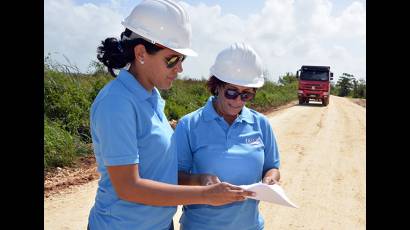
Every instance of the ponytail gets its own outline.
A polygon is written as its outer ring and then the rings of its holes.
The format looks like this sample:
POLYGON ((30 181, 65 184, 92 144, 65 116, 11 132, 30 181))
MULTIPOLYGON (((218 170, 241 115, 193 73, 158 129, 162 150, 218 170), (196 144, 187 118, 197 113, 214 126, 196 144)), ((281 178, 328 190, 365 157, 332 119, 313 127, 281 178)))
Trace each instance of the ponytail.
POLYGON ((144 45, 148 54, 154 54, 163 48, 161 48, 147 41, 137 35, 127 28, 121 35, 121 40, 111 37, 105 39, 97 49, 97 59, 101 62, 107 67, 110 74, 114 77, 117 77, 112 69, 119 69, 124 67, 135 59, 134 51, 134 47, 139 44, 144 45), (124 39, 124 35, 126 38, 138 36, 139 37, 132 39, 124 39))
POLYGON ((128 62, 133 60, 126 60, 122 46, 121 41, 119 41, 115 38, 106 38, 97 49, 97 56, 98 60, 104 64, 106 67, 107 65, 108 70, 113 77, 116 77, 113 71, 113 69, 117 69, 125 67, 128 62))

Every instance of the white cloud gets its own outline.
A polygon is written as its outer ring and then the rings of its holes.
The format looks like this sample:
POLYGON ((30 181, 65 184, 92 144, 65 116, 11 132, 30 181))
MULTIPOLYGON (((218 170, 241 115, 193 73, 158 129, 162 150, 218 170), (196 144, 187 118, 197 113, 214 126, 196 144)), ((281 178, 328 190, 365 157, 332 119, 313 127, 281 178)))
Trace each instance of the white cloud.
POLYGON ((294 72, 303 64, 318 65, 330 65, 335 72, 336 79, 343 72, 347 72, 365 79, 365 9, 362 2, 354 2, 339 14, 334 14, 332 1, 324 0, 267 0, 259 14, 253 14, 246 18, 241 18, 230 15, 221 15, 221 10, 219 6, 209 6, 202 4, 195 6, 183 3, 191 18, 194 39, 193 48, 198 51, 201 57, 188 59, 184 73, 190 75, 189 73, 202 73, 197 75, 207 76, 209 68, 218 52, 235 41, 245 41, 251 44, 262 58, 266 67, 272 76, 272 80, 277 80, 279 76, 287 72, 294 72))
POLYGON ((44 55, 51 53, 53 59, 63 64, 67 64, 63 56, 64 55, 69 59, 71 63, 77 66, 81 71, 86 71, 91 60, 96 60, 96 50, 101 41, 107 37, 118 37, 123 29, 119 22, 124 18, 108 5, 99 6, 92 4, 75 5, 72 0, 45 0, 44 21, 45 28, 44 35, 45 39, 44 44, 44 55))
MULTIPOLYGON (((365 3, 356 1, 336 12, 335 7, 337 2, 326 0, 266 0, 264 7, 258 12, 245 17, 232 14, 223 14, 220 5, 206 5, 206 2, 193 5, 180 1, 190 16, 192 25, 192 48, 199 53, 198 57, 188 58, 184 64, 184 75, 194 78, 208 77, 210 67, 213 63, 218 52, 237 41, 246 41, 258 52, 271 75, 273 80, 277 80, 279 76, 287 72, 294 72, 303 64, 318 65, 330 65, 334 72, 336 78, 344 72, 350 73, 361 78, 366 78, 365 64, 366 14, 365 3)), ((71 0, 45 0, 45 54, 49 51, 57 51, 67 56, 80 66, 87 66, 91 59, 95 60, 96 48, 101 40, 109 36, 118 37, 124 28, 119 24, 130 10, 129 0, 113 0, 108 3, 99 5, 91 4, 75 5, 71 0)))
POLYGON ((345 9, 340 17, 336 19, 337 21, 340 25, 340 35, 343 36, 348 37, 346 38, 352 37, 356 38, 357 37, 363 41, 364 43, 366 34, 365 35, 366 25, 366 14, 365 9, 362 3, 357 2, 353 2, 349 7, 345 9))

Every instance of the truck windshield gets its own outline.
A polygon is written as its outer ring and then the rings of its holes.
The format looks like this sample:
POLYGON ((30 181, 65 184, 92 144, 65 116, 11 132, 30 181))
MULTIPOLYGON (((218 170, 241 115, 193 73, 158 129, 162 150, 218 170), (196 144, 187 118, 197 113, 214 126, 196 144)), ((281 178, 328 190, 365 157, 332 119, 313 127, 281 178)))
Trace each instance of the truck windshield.
POLYGON ((303 70, 301 73, 300 79, 303 80, 320 81, 328 81, 329 79, 329 74, 327 71, 313 70, 303 70))

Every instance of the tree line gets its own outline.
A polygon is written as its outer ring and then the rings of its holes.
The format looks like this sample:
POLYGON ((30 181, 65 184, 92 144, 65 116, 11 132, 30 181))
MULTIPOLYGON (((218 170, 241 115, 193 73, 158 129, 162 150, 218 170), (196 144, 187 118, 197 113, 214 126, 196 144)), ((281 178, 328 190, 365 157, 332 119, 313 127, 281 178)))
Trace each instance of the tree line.
POLYGON ((366 99, 366 80, 362 79, 357 80, 354 75, 346 73, 343 73, 339 78, 336 84, 332 83, 331 84, 331 94, 343 97, 347 97, 346 96, 354 98, 362 98, 366 99))

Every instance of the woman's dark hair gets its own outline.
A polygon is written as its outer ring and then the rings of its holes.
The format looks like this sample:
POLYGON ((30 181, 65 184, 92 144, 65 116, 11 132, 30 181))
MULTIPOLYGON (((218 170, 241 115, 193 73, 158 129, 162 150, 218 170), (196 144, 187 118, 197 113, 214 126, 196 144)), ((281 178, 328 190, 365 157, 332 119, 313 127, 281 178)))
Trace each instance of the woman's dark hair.
POLYGON ((218 86, 224 87, 227 83, 218 79, 218 78, 213 75, 208 79, 208 80, 206 84, 207 86, 208 91, 213 95, 217 95, 217 90, 218 86))
MULTIPOLYGON (((138 38, 130 40, 118 40, 115 38, 111 37, 105 39, 97 49, 97 59, 105 65, 112 76, 116 77, 112 69, 119 69, 125 67, 127 63, 132 62, 135 58, 134 51, 134 47, 139 44, 143 44, 148 54, 154 54, 163 48, 157 46, 149 42, 142 38, 138 38)), ((124 36, 129 37, 133 32, 127 28, 125 31, 121 33, 121 38, 124 36)))
MULTIPOLYGON (((214 96, 216 96, 218 94, 217 90, 218 86, 223 87, 229 83, 220 80, 216 77, 213 74, 208 80, 206 83, 207 88, 210 93, 214 96)), ((257 89, 258 88, 252 88, 256 94, 257 89)))

